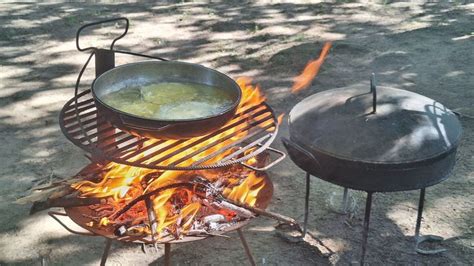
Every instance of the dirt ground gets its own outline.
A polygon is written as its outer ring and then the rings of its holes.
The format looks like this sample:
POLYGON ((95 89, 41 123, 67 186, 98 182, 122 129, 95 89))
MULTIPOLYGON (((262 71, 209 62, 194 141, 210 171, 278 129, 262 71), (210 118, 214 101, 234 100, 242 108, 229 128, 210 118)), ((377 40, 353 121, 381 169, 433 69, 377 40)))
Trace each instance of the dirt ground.
MULTIPOLYGON (((442 247, 449 250, 433 257, 414 253, 413 238, 417 207, 418 192, 375 193, 366 261, 371 265, 390 264, 474 264, 474 213, 473 209, 474 155, 474 5, 455 1, 443 4, 417 4, 382 1, 370 4, 345 1, 330 3, 303 1, 296 3, 226 1, 212 4, 194 3, 138 4, 0 3, 0 142, 0 264, 40 265, 42 258, 55 265, 99 264, 104 239, 73 235, 65 230, 44 212, 28 216, 29 206, 13 204, 16 199, 26 194, 31 186, 53 176, 65 178, 76 172, 87 163, 82 151, 66 140, 59 129, 58 114, 65 101, 72 97, 75 79, 87 56, 75 49, 75 31, 80 25, 104 18, 127 16, 131 21, 129 34, 117 43, 117 48, 201 64, 217 69, 233 77, 250 76, 260 84, 277 113, 288 113, 292 106, 305 97, 324 90, 368 82, 369 74, 375 71, 379 84, 415 91, 441 102, 462 114, 461 120, 464 130, 463 140, 459 148, 456 167, 448 180, 428 189, 421 233, 440 235, 446 239, 443 243, 429 247, 442 247), (324 41, 333 41, 333 47, 319 74, 309 89, 296 95, 290 95, 292 78, 298 74, 309 60, 317 56, 324 41)), ((333 213, 328 206, 328 199, 332 194, 342 192, 340 188, 314 178, 311 185, 310 230, 336 252, 330 259, 319 257, 310 246, 299 244, 289 244, 275 235, 274 222, 260 217, 247 226, 244 232, 258 264, 285 265, 347 264, 359 260, 365 193, 353 192, 358 203, 354 217, 333 213)), ((231 239, 214 238, 172 247, 173 265, 238 265, 247 263, 236 233, 231 233, 231 239)), ((288 159, 268 171, 276 187, 270 209, 301 220, 303 212, 304 173, 288 159)), ((137 245, 115 243, 108 261, 109 265, 139 265, 163 262, 163 247, 157 253, 145 255, 137 245)), ((91 32, 82 45, 104 46, 120 30, 118 26, 111 35, 109 27, 91 32)), ((284 122, 280 129, 280 136, 288 136, 287 126, 284 122)), ((88 70, 84 85, 91 81, 93 70, 88 70)), ((130 62, 130 58, 120 57, 119 62, 130 62)), ((278 139, 272 146, 283 149, 278 139)))

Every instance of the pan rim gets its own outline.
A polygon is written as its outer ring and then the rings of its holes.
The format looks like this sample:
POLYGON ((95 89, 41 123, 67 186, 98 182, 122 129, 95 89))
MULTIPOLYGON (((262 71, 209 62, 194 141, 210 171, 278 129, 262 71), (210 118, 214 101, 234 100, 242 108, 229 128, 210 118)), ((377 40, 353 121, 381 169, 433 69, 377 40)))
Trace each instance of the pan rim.
POLYGON ((185 122, 196 122, 211 119, 222 116, 230 112, 234 112, 240 104, 242 97, 242 92, 239 85, 232 78, 225 74, 214 69, 206 67, 202 65, 193 63, 178 61, 163 61, 146 60, 142 61, 124 64, 113 68, 105 72, 98 77, 94 80, 91 86, 91 90, 94 100, 98 101, 100 104, 122 116, 127 116, 131 118, 144 120, 148 123, 167 123, 171 124, 185 122), (222 77, 227 80, 235 87, 237 92, 237 96, 234 100, 232 104, 222 111, 216 114, 196 118, 180 119, 156 119, 148 118, 132 114, 132 113, 125 112, 113 107, 106 103, 96 94, 95 89, 96 82, 99 81, 106 76, 120 69, 132 66, 141 65, 144 64, 168 64, 187 65, 193 67, 200 68, 212 72, 217 75, 222 77))

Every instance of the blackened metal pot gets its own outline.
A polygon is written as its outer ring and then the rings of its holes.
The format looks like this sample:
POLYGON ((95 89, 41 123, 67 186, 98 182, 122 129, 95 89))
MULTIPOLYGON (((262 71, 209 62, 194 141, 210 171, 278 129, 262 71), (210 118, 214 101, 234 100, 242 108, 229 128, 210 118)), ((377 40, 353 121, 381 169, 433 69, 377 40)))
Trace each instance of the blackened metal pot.
POLYGON ((365 191, 382 192, 411 190, 423 188, 436 184, 447 178, 455 163, 455 157, 461 134, 461 125, 455 114, 437 101, 409 91, 385 87, 371 88, 361 85, 330 90, 315 94, 298 103, 289 113, 289 123, 290 139, 282 139, 291 159, 301 168, 311 174, 326 181, 348 188, 365 191))

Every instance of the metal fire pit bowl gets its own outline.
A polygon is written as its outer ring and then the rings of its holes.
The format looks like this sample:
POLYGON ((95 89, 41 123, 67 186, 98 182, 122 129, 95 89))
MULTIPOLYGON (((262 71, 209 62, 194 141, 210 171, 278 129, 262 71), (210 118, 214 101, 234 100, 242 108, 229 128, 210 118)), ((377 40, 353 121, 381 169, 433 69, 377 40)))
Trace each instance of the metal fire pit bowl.
MULTIPOLYGON (((94 211, 87 206, 81 206, 79 207, 70 207, 64 208, 68 217, 81 227, 95 235, 105 237, 109 239, 125 242, 143 243, 152 244, 156 242, 152 240, 151 236, 141 237, 123 236, 119 237, 114 234, 115 229, 114 225, 95 227, 86 226, 91 220, 83 215, 90 216, 94 215, 94 211)), ((266 173, 261 172, 256 175, 265 178, 265 186, 260 190, 255 207, 265 209, 269 204, 273 194, 273 185, 271 180, 266 173)), ((176 240, 173 236, 169 235, 162 238, 155 243, 159 244, 167 243, 172 244, 188 242, 206 239, 210 236, 186 236, 181 239, 176 240)), ((252 219, 247 219, 234 224, 224 230, 211 232, 217 234, 224 234, 241 228, 249 223, 252 219)))
MULTIPOLYGON (((156 248, 156 244, 164 244, 164 265, 171 265, 171 244, 176 244, 201 240, 211 237, 214 235, 198 236, 186 236, 178 240, 171 236, 166 236, 155 242, 151 236, 141 237, 137 237, 125 236, 119 237, 114 234, 115 229, 113 226, 97 227, 90 227, 86 225, 91 220, 83 215, 93 215, 93 210, 86 206, 79 207, 65 207, 65 213, 51 211, 48 214, 63 226, 68 231, 74 234, 88 236, 96 236, 106 238, 105 247, 102 256, 100 265, 105 265, 113 240, 124 242, 142 244, 143 251, 146 252, 147 249, 145 245, 151 244, 156 248), (67 217, 79 226, 85 230, 78 231, 70 228, 60 216, 64 218, 67 217)), ((238 234, 246 255, 252 266, 256 264, 241 228, 250 223, 251 219, 247 219, 233 224, 223 230, 210 232, 211 234, 220 235, 236 230, 238 234)), ((265 179, 265 185, 260 191, 255 206, 260 209, 266 209, 270 202, 273 194, 273 184, 271 180, 265 172, 257 171, 256 174, 265 179)), ((79 174, 87 172, 92 169, 94 164, 90 164, 81 170, 79 174)))

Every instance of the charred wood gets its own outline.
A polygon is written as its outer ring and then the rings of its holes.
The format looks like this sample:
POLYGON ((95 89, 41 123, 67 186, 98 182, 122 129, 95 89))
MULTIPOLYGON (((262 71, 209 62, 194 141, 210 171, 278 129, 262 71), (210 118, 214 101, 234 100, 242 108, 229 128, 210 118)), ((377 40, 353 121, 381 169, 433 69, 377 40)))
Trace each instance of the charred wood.
POLYGON ((106 204, 107 200, 104 198, 58 198, 56 199, 51 199, 44 201, 39 202, 35 202, 32 206, 30 210, 30 215, 40 211, 48 209, 54 207, 75 207, 92 205, 97 204, 106 204))
POLYGON ((300 227, 297 221, 290 217, 285 216, 280 214, 268 211, 255 207, 250 206, 246 204, 238 202, 225 198, 222 200, 231 204, 247 210, 256 214, 271 218, 281 222, 293 225, 300 227))

